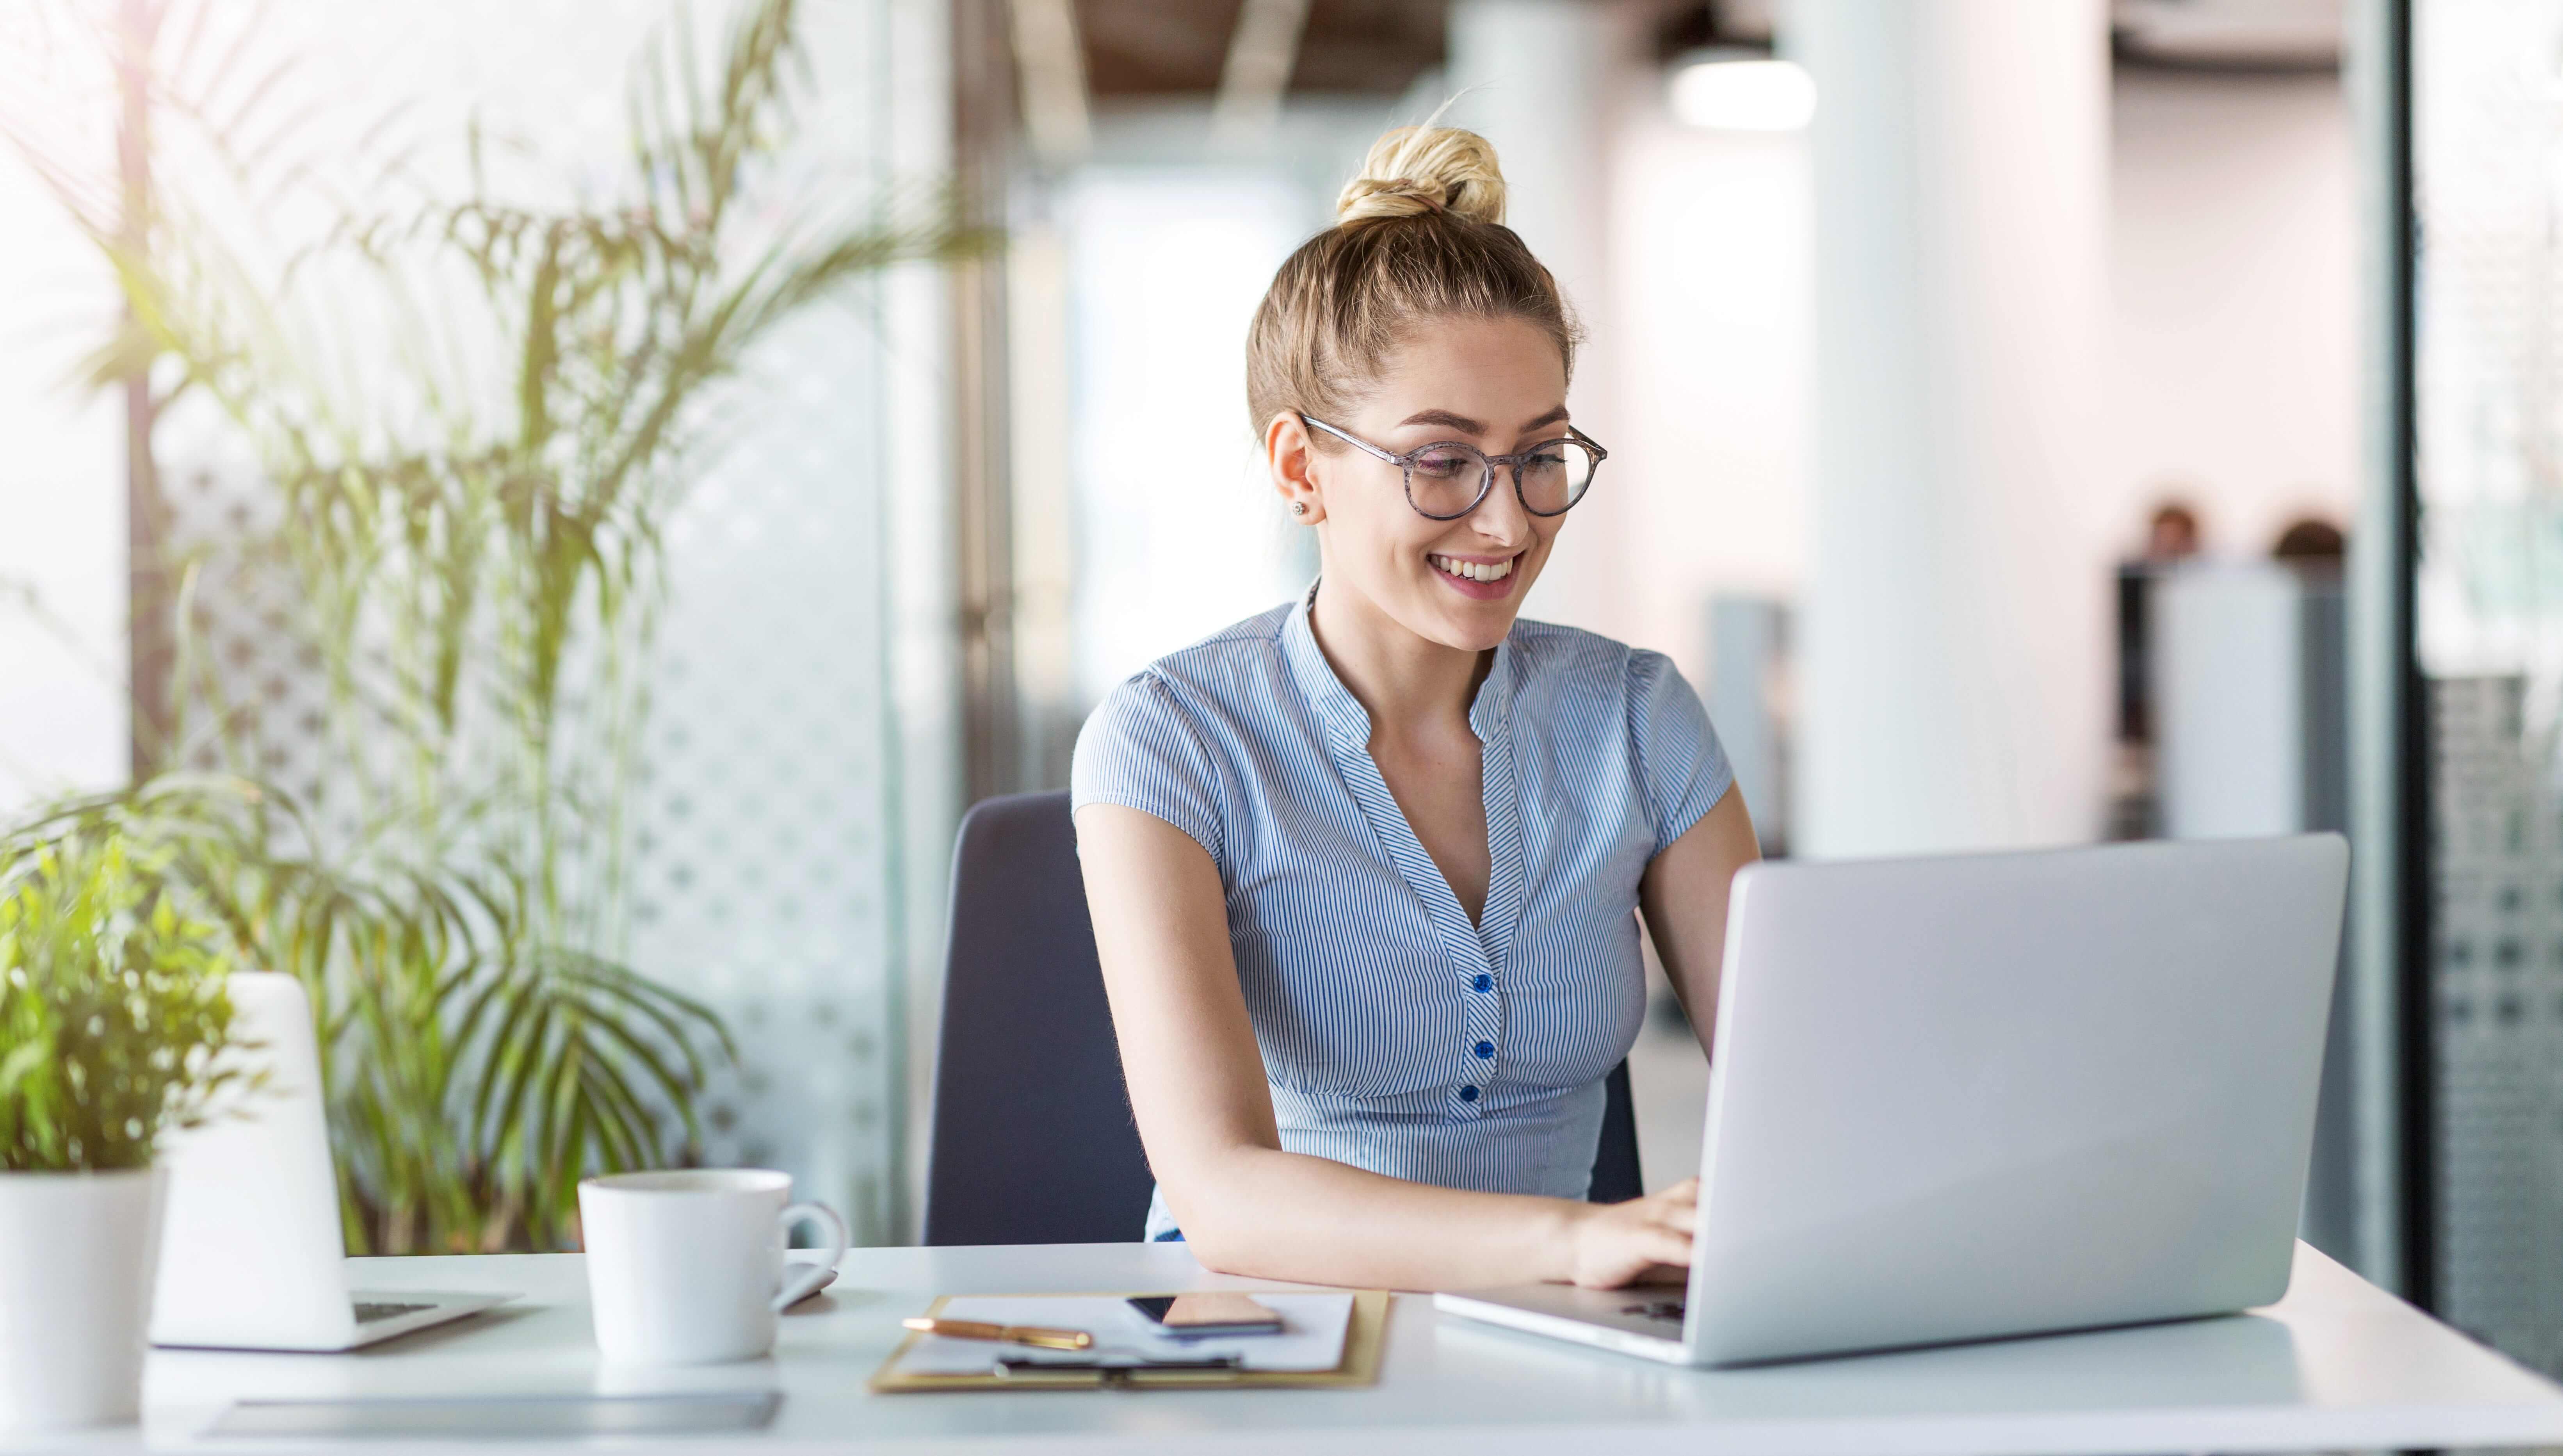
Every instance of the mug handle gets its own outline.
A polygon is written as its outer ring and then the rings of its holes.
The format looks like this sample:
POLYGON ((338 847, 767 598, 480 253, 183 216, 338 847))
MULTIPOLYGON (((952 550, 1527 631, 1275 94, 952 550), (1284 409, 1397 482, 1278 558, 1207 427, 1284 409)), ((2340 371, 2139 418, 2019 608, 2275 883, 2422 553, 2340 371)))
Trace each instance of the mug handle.
POLYGON ((834 1210, 821 1203, 805 1202, 791 1205, 780 1212, 779 1222, 786 1230, 805 1219, 822 1221, 832 1233, 834 1242, 825 1259, 799 1278, 788 1280, 773 1299, 771 1307, 778 1314, 814 1292, 825 1284, 848 1249, 850 1241, 845 1223, 834 1210))

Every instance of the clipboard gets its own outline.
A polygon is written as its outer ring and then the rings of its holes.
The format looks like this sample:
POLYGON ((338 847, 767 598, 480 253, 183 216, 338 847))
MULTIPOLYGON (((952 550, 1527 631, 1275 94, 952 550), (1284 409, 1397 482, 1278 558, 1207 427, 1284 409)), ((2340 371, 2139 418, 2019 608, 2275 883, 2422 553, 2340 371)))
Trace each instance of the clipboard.
MULTIPOLYGON (((1278 1387, 1350 1388, 1376 1384, 1390 1300, 1386 1290, 1355 1291, 1340 1363, 1330 1370, 1153 1369, 1143 1366, 1097 1368, 1022 1366, 1003 1374, 993 1368, 1003 1356, 1002 1348, 991 1345, 991 1371, 961 1374, 903 1372, 898 1367, 921 1336, 912 1332, 900 1341, 867 1384, 876 1393, 976 1390, 1278 1387)), ((1018 1296, 1024 1298, 1124 1299, 1180 1294, 1182 1290, 1115 1292, 1018 1296)), ((938 1296, 924 1314, 939 1317, 953 1296, 938 1296)))

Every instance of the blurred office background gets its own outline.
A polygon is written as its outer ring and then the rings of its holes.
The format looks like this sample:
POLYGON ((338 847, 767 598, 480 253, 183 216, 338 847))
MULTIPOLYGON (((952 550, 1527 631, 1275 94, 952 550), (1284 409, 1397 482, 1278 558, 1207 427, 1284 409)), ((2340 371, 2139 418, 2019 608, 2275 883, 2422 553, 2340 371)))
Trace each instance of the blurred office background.
MULTIPOLYGON (((799 0, 788 137, 761 156, 751 226, 813 206, 887 244, 736 359, 646 518, 648 608, 568 652, 571 709, 607 712, 568 874, 590 890, 583 944, 715 1009, 743 1054, 703 1091, 701 1156, 784 1164, 881 1242, 911 1235, 951 829, 975 798, 1061 784, 1084 713, 1137 666, 1301 587, 1314 556, 1261 484, 1239 376, 1244 325, 1275 265, 1315 228, 1376 133, 1443 109, 1500 147, 1517 228, 1560 275, 1591 332, 1572 405, 1613 456, 1528 608, 1670 653, 1707 700, 1771 852, 1833 856, 2337 827, 2358 860, 2305 1228, 2322 1247, 2527 1360, 2563 1371, 2563 0, 799 0)), ((199 0, 43 0, 0 19, 0 813, 171 767, 242 766, 323 807, 350 803, 369 740, 339 731, 349 684, 297 623, 315 604, 270 546, 299 528, 249 426, 195 388, 160 399, 135 468, 134 370, 99 356, 124 308, 111 256, 64 203, 66 174, 112 192, 132 117, 104 34, 153 21, 181 81, 239 50, 283 68, 274 89, 228 93, 300 167, 268 198, 175 151, 170 226, 236 238, 250 287, 310 305, 308 271, 379 188, 610 219, 628 204, 647 69, 677 55, 705 77, 748 0, 214 6, 199 0), (185 707, 212 692, 222 723, 188 738, 185 707)), ((1650 1182, 1695 1168, 1702 1067, 1669 1006, 1636 1057, 1650 1182)), ((397 367, 409 336, 360 310, 296 365, 331 380, 397 367)), ((346 639, 395 680, 412 671, 395 617, 346 639)), ((350 439, 418 392, 348 390, 350 439)), ((431 319, 475 282, 428 273, 412 303, 431 319)), ((466 650, 513 650, 503 606, 466 650)), ((506 735, 462 714, 460 757, 506 735)))

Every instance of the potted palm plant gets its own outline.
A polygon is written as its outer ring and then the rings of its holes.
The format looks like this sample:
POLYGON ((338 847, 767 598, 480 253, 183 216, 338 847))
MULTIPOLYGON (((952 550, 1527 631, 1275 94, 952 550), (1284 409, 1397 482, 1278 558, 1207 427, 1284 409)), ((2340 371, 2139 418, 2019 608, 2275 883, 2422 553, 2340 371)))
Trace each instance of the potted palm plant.
POLYGON ((0 1433, 131 1421, 137 1416, 145 1329, 156 1262, 160 1187, 152 1152, 163 1132, 198 1121, 236 1074, 223 1057, 231 1015, 223 978, 230 964, 215 928, 186 914, 150 842, 92 820, 78 832, 0 838, 0 1433))

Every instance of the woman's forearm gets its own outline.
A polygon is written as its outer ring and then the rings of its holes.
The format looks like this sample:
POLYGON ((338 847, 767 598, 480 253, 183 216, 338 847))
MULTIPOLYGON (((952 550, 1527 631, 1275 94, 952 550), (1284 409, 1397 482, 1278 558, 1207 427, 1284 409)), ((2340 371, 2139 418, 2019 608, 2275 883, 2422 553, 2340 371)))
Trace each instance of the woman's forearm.
POLYGON ((1571 1278, 1576 1227, 1587 1205, 1559 1198, 1456 1190, 1379 1175, 1332 1159, 1242 1145, 1208 1157, 1167 1184, 1166 1197, 1198 1259, 1221 1272, 1264 1278, 1409 1290, 1457 1289, 1571 1278))

